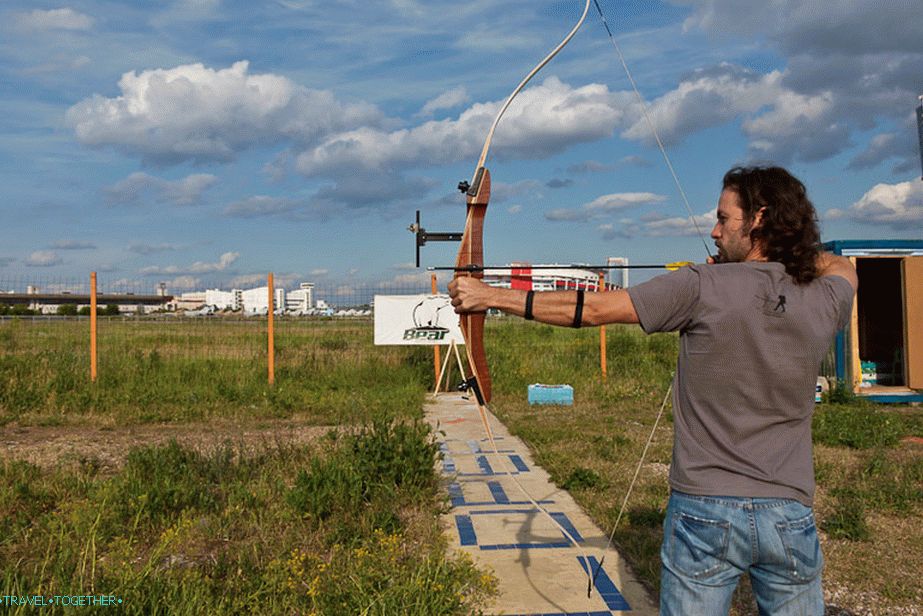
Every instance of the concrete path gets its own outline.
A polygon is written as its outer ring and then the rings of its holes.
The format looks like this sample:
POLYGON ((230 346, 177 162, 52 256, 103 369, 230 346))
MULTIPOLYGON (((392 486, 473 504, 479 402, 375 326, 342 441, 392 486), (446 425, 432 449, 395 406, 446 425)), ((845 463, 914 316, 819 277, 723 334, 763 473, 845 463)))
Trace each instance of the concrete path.
POLYGON ((443 471, 447 479, 452 508, 443 520, 452 547, 469 553, 480 565, 490 568, 499 580, 500 596, 491 609, 494 614, 547 616, 565 614, 608 616, 615 614, 656 615, 657 609, 618 553, 612 547, 607 551, 591 598, 587 597, 586 559, 595 571, 608 539, 607 534, 595 526, 566 491, 556 487, 543 469, 535 465, 525 444, 511 435, 495 417, 489 414, 489 421, 500 455, 499 460, 487 438, 476 404, 455 394, 442 394, 426 405, 426 419, 442 433, 443 471), (548 517, 534 506, 517 485, 513 477, 582 547, 577 549, 548 517))

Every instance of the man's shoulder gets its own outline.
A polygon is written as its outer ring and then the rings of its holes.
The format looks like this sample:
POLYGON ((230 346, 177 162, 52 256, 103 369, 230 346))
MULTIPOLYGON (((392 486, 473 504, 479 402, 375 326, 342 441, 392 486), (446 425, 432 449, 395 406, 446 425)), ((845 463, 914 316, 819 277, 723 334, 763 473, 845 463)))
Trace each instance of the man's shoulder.
POLYGON ((766 262, 749 261, 741 262, 710 264, 698 264, 688 268, 702 279, 703 283, 709 282, 723 286, 737 284, 742 284, 749 280, 754 282, 764 280, 768 278, 779 281, 790 279, 782 263, 772 262, 766 262))

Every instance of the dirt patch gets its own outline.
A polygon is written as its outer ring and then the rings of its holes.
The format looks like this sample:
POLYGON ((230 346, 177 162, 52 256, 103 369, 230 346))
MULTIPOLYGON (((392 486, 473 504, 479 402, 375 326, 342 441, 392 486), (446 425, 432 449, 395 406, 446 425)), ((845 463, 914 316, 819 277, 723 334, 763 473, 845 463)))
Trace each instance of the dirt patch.
POLYGON ((245 423, 235 422, 221 422, 170 424, 150 424, 122 427, 34 426, 5 426, 0 429, 0 460, 23 460, 45 468, 75 465, 91 460, 104 472, 117 470, 122 464, 131 448, 168 443, 172 438, 182 445, 205 453, 228 442, 248 450, 279 444, 307 444, 317 440, 330 431, 331 427, 301 424, 291 421, 280 420, 245 423))

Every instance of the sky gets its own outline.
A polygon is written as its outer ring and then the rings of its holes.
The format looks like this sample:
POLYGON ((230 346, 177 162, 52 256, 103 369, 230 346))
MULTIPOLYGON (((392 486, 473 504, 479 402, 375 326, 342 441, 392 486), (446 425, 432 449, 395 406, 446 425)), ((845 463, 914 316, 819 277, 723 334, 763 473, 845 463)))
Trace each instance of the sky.
MULTIPOLYGON (((0 9, 0 288, 5 281, 85 279, 90 271, 147 290, 164 281, 170 291, 253 285, 272 271, 279 284, 413 284, 431 275, 413 267, 414 238, 406 229, 420 209, 423 226, 432 233, 463 230, 465 201, 455 186, 471 175, 494 114, 522 77, 569 31, 583 10, 583 0, 338 0, 59 0, 4 0, 0 9)), ((497 128, 487 164, 494 180, 484 237, 486 263, 600 263, 613 256, 640 263, 704 261, 722 176, 731 166, 756 163, 785 165, 806 184, 820 218, 823 240, 923 238, 923 188, 914 111, 923 92, 923 23, 918 0, 773 0, 599 1, 705 238, 699 236, 648 128, 641 108, 595 7, 572 42, 516 98, 497 128)), ((423 267, 453 264, 457 243, 432 243, 422 248, 423 267)))

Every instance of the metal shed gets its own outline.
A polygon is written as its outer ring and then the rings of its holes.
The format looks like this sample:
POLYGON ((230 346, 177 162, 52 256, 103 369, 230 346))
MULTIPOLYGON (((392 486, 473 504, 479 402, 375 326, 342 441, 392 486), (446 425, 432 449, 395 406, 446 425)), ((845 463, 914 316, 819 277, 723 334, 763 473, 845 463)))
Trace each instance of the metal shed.
POLYGON ((850 385, 856 394, 878 402, 923 402, 923 240, 835 240, 823 244, 827 251, 850 258, 856 267, 859 279, 859 287, 849 326, 836 335, 832 365, 825 366, 826 376, 850 385))

